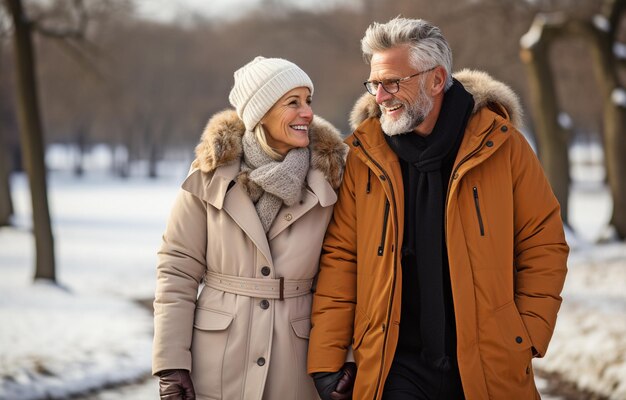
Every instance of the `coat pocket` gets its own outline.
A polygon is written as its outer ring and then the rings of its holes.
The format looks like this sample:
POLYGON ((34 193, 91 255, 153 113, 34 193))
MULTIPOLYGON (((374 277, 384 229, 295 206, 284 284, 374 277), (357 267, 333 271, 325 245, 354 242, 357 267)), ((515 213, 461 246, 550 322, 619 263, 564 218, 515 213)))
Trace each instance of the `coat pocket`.
POLYGON ((294 332, 297 337, 304 339, 309 339, 310 335, 311 326, 311 322, 310 317, 303 317, 291 321, 291 325, 294 332))
POLYGON ((495 317, 498 325, 505 349, 509 351, 510 359, 508 366, 511 374, 511 378, 519 382, 525 382, 530 377, 532 370, 531 361, 532 363, 532 343, 525 326, 514 301, 511 301, 495 311, 495 317))
POLYGON ((478 226, 480 234, 480 236, 485 236, 485 227, 483 219, 483 214, 481 211, 481 205, 478 187, 477 186, 473 186, 472 190, 473 194, 474 204, 476 212, 478 222, 478 226))
POLYGON ((357 351, 361 345, 364 337, 369 327, 370 323, 369 318, 362 313, 361 314, 357 308, 355 315, 354 328, 352 342, 352 346, 355 351, 357 351))
POLYGON ((197 395, 212 398, 222 398, 222 376, 224 357, 229 335, 229 328, 234 318, 233 314, 211 309, 197 308, 195 313, 194 326, 191 349, 192 359, 192 378, 197 395))
MULTIPOLYGON (((364 345, 365 336, 370 329, 370 321, 369 317, 357 308, 355 314, 353 335, 352 342, 352 355, 357 365, 364 370, 366 369, 363 363, 365 359, 364 356, 371 353, 372 349, 364 345)), ((368 346, 372 346, 370 342, 368 346)))
POLYGON ((295 357, 295 363, 290 361, 289 365, 296 371, 306 371, 306 360, 308 348, 311 326, 310 316, 296 318, 290 321, 293 333, 291 337, 292 343, 292 357, 295 357))

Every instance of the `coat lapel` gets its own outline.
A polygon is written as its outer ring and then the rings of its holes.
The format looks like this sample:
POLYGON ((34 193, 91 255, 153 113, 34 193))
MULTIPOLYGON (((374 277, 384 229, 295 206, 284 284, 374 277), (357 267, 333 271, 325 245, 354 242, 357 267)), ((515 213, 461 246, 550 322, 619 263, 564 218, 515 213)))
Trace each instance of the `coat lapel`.
POLYGON ((273 262, 268 241, 257 213, 254 205, 240 183, 235 183, 232 187, 226 194, 224 201, 223 208, 230 216, 248 236, 265 257, 271 265, 273 262))
POLYGON ((240 183, 234 183, 240 168, 240 162, 232 162, 216 169, 213 175, 210 179, 199 171, 192 173, 183 184, 184 189, 196 195, 218 210, 224 210, 232 219, 248 236, 269 262, 273 263, 270 249, 269 242, 314 207, 318 204, 322 207, 332 206, 337 200, 337 195, 326 179, 323 173, 318 170, 309 170, 307 177, 308 186, 301 203, 291 207, 282 207, 266 236, 254 205, 240 183))
POLYGON ((217 168, 211 177, 197 170, 188 177, 181 187, 194 194, 216 209, 225 211, 232 219, 247 235, 271 265, 273 263, 268 241, 254 205, 240 183, 233 183, 240 169, 240 161, 235 161, 217 168))
POLYGON ((307 181, 309 188, 306 190, 300 203, 290 207, 282 207, 272 225, 268 233, 268 237, 270 241, 274 239, 278 235, 319 203, 323 207, 327 207, 333 205, 337 200, 337 195, 325 178, 323 174, 318 170, 309 170, 307 177, 307 181))

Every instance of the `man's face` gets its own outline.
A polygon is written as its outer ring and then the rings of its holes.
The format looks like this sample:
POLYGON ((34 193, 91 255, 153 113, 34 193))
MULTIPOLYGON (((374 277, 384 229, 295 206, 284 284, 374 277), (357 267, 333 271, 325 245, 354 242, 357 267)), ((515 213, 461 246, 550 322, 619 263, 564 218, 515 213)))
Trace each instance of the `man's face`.
MULTIPOLYGON (((395 135, 413 131, 422 123, 433 107, 433 99, 426 91, 426 84, 429 80, 428 71, 422 76, 417 76, 400 82, 398 92, 390 94, 383 89, 383 85, 379 85, 376 95, 376 101, 382 111, 380 120, 383 131, 389 135, 395 135)), ((373 54, 370 64, 370 75, 368 80, 383 81, 393 80, 407 77, 418 72, 410 63, 408 46, 401 46, 373 54)))

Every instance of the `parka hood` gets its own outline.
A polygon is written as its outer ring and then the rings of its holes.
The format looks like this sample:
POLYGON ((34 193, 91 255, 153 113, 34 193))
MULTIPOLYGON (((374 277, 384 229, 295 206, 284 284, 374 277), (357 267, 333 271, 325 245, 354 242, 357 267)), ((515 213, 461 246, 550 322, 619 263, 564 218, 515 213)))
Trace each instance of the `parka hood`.
MULTIPOLYGON (((238 116, 234 109, 227 109, 216 114, 209 120, 203 132, 200 142, 195 149, 196 158, 191 166, 207 173, 213 171, 220 166, 225 165, 240 158, 243 152, 242 139, 246 129, 243 122, 238 116)), ((311 168, 319 170, 323 173, 326 179, 334 189, 338 188, 341 181, 345 159, 348 148, 343 142, 339 131, 331 124, 319 116, 315 116, 309 127, 309 134, 310 142, 308 147, 311 155, 311 168)))
MULTIPOLYGON (((473 95, 475 103, 473 113, 484 107, 488 107, 499 114, 508 119, 519 129, 522 125, 522 108, 518 96, 508 86, 501 82, 496 80, 485 72, 465 69, 453 74, 453 77, 461 83, 469 93, 473 95)), ((354 130, 365 120, 372 117, 380 117, 381 113, 380 109, 373 96, 368 93, 364 93, 356 102, 350 114, 350 127, 354 130)))

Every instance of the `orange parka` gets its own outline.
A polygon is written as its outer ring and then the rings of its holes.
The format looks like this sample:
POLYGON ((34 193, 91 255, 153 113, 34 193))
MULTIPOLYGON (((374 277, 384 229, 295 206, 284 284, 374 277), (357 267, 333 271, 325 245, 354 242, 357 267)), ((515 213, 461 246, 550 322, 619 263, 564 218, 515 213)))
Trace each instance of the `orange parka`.
MULTIPOLYGON (((461 379, 466 399, 531 399, 539 397, 534 382, 531 360, 544 355, 553 332, 565 277, 568 247, 565 241, 559 206, 532 149, 518 130, 521 111, 516 95, 505 85, 480 72, 464 70, 454 75, 474 97, 475 107, 467 126, 450 178, 445 209, 445 229, 457 333, 457 354, 461 379)), ((399 161, 384 139, 379 120, 379 109, 372 96, 366 94, 357 102, 351 116, 354 132, 346 140, 350 147, 344 179, 324 243, 316 292, 314 296, 308 362, 308 373, 340 370, 351 344, 358 369, 353 399, 380 399, 397 344, 400 320, 402 282, 401 251, 404 227, 404 192, 399 161)))

